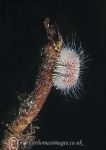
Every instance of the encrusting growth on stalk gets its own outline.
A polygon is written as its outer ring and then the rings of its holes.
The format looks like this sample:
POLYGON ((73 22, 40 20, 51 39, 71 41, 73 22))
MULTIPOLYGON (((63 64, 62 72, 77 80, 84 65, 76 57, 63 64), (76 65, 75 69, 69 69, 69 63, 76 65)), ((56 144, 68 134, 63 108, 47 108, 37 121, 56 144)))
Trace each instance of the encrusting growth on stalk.
POLYGON ((14 139, 14 150, 16 150, 17 146, 17 141, 15 141, 14 138, 15 139, 19 139, 21 135, 24 130, 33 120, 37 116, 41 109, 49 93, 52 86, 52 71, 56 61, 59 56, 61 50, 62 42, 62 38, 59 32, 58 27, 56 24, 51 25, 48 18, 46 18, 44 22, 45 30, 46 28, 48 38, 48 42, 44 47, 42 51, 43 51, 43 55, 42 57, 43 61, 41 66, 40 69, 37 80, 36 81, 35 88, 28 98, 28 101, 27 108, 21 113, 19 115, 15 120, 8 125, 8 129, 5 130, 4 135, 2 142, 2 150, 10 150, 11 147, 11 150, 12 150, 10 141, 11 138, 14 137, 13 141, 14 139))

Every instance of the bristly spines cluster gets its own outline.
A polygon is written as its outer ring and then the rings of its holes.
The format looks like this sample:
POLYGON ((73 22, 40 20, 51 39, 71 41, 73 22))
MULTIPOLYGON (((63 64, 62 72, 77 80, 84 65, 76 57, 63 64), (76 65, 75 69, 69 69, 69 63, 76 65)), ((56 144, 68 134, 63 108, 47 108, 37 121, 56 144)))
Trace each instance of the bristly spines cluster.
POLYGON ((63 47, 62 47, 60 55, 58 59, 57 60, 55 67, 54 67, 52 79, 54 87, 57 89, 61 90, 62 93, 66 95, 68 95, 67 94, 76 99, 79 99, 81 95, 80 94, 80 89, 82 89, 82 83, 81 78, 82 80, 83 69, 85 69, 85 62, 88 61, 88 56, 90 55, 86 55, 84 50, 83 49, 81 45, 81 42, 79 47, 77 47, 75 41, 75 36, 72 40, 71 45, 70 44, 68 41, 66 45, 63 41, 63 47))

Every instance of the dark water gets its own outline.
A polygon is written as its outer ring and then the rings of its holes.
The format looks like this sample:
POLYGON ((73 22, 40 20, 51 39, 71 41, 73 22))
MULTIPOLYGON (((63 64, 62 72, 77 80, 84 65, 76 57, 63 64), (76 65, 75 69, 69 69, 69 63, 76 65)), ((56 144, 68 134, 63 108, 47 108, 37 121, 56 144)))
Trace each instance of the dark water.
MULTIPOLYGON (((37 134, 37 140, 44 141, 79 141, 81 138, 83 141, 84 147, 78 146, 58 147, 60 146, 36 146, 32 149, 40 150, 56 149, 79 150, 79 149, 100 150, 104 149, 103 148, 103 87, 104 83, 103 78, 104 75, 103 70, 103 64, 104 57, 103 53, 104 43, 106 33, 105 24, 106 24, 105 17, 105 6, 102 2, 87 0, 86 1, 82 0, 78 1, 78 0, 57 0, 48 1, 50 0, 40 1, 33 0, 11 1, 5 1, 1 0, 0 3, 0 118, 1 122, 8 120, 12 118, 10 114, 16 115, 11 112, 20 105, 19 104, 16 97, 16 92, 22 93, 26 91, 29 93, 33 90, 36 77, 41 60, 40 57, 40 51, 46 41, 46 33, 44 29, 43 22, 46 17, 50 17, 52 21, 56 21, 59 26, 59 28, 64 40, 68 38, 70 42, 72 33, 77 33, 78 44, 81 40, 83 47, 93 60, 87 63, 88 68, 84 74, 84 89, 87 93, 81 93, 82 96, 80 100, 71 99, 69 96, 66 101, 66 96, 59 95, 61 93, 53 88, 44 106, 38 116, 38 121, 34 124, 37 124, 40 128, 37 134)), ((3 130, 1 127, 1 136, 3 130)))

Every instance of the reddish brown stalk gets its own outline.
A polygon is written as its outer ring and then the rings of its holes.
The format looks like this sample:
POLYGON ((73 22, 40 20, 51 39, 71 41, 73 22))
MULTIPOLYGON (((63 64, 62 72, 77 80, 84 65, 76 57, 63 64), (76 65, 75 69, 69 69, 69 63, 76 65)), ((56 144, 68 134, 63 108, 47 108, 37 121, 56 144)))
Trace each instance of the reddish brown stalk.
MULTIPOLYGON (((10 141, 11 137, 19 138, 19 137, 24 130, 33 120, 37 115, 41 109, 49 93, 52 86, 52 71, 56 61, 60 53, 62 42, 62 38, 58 30, 58 29, 57 25, 51 25, 49 24, 49 20, 47 17, 44 22, 44 25, 47 32, 48 38, 48 42, 44 48, 43 49, 43 62, 40 68, 40 69, 37 80, 36 81, 36 85, 34 91, 31 93, 30 100, 31 105, 27 108, 25 112, 19 115, 16 120, 15 120, 9 124, 8 129, 5 131, 4 136, 2 143, 2 150, 10 150, 10 141)), ((14 143, 14 150, 16 149, 15 147, 16 143, 14 143)), ((11 150, 13 150, 12 147, 11 150)))

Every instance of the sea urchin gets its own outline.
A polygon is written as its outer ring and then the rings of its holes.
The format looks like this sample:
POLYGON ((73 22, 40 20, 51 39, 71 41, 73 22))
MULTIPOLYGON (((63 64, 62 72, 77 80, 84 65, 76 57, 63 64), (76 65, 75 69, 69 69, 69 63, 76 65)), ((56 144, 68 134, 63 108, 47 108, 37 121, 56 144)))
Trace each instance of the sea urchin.
POLYGON ((85 57, 81 45, 77 50, 75 43, 72 42, 72 44, 70 48, 69 45, 66 45, 62 47, 60 55, 58 59, 57 60, 55 67, 54 67, 52 79, 54 87, 55 87, 60 90, 66 95, 66 94, 70 94, 72 98, 74 96, 77 100, 80 96, 79 89, 82 84, 80 78, 81 72, 82 74, 82 68, 83 70, 84 66, 85 57))

